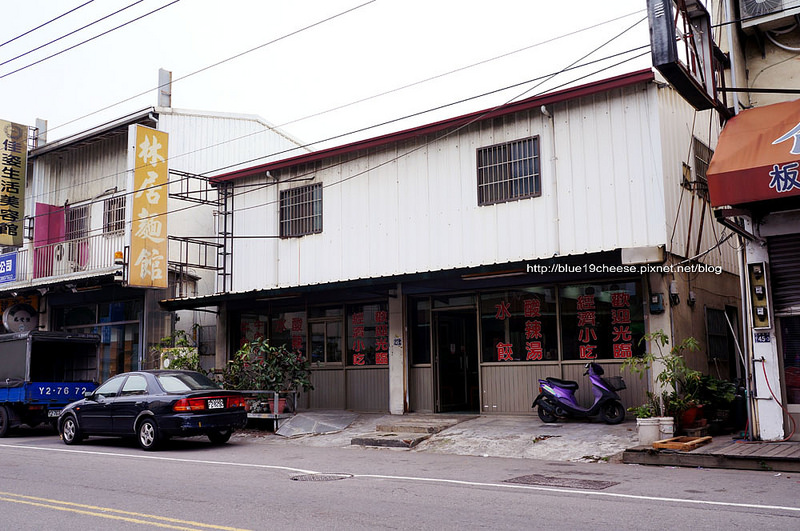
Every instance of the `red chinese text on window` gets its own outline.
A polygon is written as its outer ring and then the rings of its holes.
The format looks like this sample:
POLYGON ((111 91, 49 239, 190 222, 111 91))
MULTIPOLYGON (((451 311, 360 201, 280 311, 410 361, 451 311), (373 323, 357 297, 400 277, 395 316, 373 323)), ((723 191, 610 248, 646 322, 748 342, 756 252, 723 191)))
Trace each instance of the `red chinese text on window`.
POLYGON ((376 352, 376 364, 381 365, 387 365, 388 363, 388 352, 382 352, 378 351, 380 352, 376 352))
POLYGON ((612 330, 612 341, 614 342, 623 341, 628 342, 632 340, 632 334, 629 325, 622 325, 620 326, 614 326, 612 330))
POLYGON ((632 345, 629 343, 613 343, 613 357, 617 359, 626 358, 632 357, 632 345))
POLYGON ((362 312, 357 312, 352 315, 352 316, 351 320, 353 325, 363 325, 364 323, 364 313, 362 312))
POLYGON ((525 318, 535 318, 541 316, 541 300, 534 298, 532 299, 525 299, 523 302, 523 310, 525 318))
POLYGON ((353 328, 352 336, 353 338, 360 337, 364 337, 365 333, 364 330, 364 326, 356 326, 354 327, 353 328))
POLYGON ((384 310, 379 310, 375 312, 375 321, 378 323, 384 323, 388 322, 388 312, 384 310))
POLYGON ((499 342, 496 346, 497 350, 498 361, 513 361, 513 348, 512 344, 499 342))
POLYGON ((366 355, 357 353, 353 355, 353 365, 365 365, 365 356, 366 355))
POLYGON ((496 311, 495 318, 499 320, 504 320, 511 317, 510 307, 510 303, 503 301, 499 302, 501 303, 495 305, 496 311))
POLYGON ((281 318, 276 320, 276 332, 278 333, 282 333, 287 331, 286 323, 286 319, 281 318))
POLYGON ((302 335, 293 335, 291 339, 292 349, 297 350, 302 350, 303 348, 303 339, 302 335))
POLYGON ((579 342, 584 343, 588 343, 592 341, 597 341, 597 336, 594 328, 590 328, 586 327, 588 328, 583 328, 579 329, 579 342))
POLYGON ((577 301, 577 310, 595 310, 594 294, 588 295, 578 296, 577 301))
POLYGON ((537 342, 526 342, 526 360, 537 361, 543 359, 543 350, 540 342, 536 341, 537 342))
POLYGON ((596 311, 579 311, 577 315, 578 315, 578 327, 589 326, 596 326, 596 311))
POLYGON ((303 319, 301 318, 293 318, 292 321, 292 331, 295 332, 301 332, 303 329, 303 319))
POLYGON ((542 331, 541 322, 537 320, 533 321, 525 321, 525 339, 538 339, 542 338, 542 331))
POLYGON ((631 324, 630 309, 611 309, 612 321, 611 325, 618 324, 631 324))
POLYGON ((357 338, 353 340, 352 349, 356 352, 360 352, 364 350, 365 348, 364 342, 361 338, 357 338))
POLYGON ((595 345, 579 345, 579 355, 580 359, 596 359, 597 353, 594 351, 596 347, 595 345))
POLYGON ((375 331, 376 336, 387 336, 388 338, 388 325, 384 324, 380 324, 376 326, 375 331))
POLYGON ((630 306, 630 294, 626 292, 616 292, 611 294, 611 306, 614 308, 626 308, 630 306))
POLYGON ((388 338, 386 337, 380 337, 376 338, 376 347, 375 347, 377 351, 388 351, 389 346, 388 345, 388 338))

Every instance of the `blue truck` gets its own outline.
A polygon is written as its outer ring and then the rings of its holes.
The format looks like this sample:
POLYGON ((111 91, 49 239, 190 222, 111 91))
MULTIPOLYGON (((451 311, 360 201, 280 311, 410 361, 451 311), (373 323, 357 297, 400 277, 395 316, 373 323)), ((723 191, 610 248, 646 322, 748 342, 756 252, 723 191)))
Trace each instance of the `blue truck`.
POLYGON ((21 425, 36 426, 45 422, 55 423, 62 408, 70 402, 83 398, 85 392, 94 390, 97 386, 98 371, 97 367, 100 336, 96 334, 80 334, 65 332, 36 331, 0 334, 0 438, 5 437, 11 428, 21 425))

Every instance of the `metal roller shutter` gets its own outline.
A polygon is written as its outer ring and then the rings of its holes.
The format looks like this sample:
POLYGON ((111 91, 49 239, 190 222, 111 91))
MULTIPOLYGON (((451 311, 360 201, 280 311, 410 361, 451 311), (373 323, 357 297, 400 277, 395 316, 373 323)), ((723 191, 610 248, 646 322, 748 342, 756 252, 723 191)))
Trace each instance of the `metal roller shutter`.
POLYGON ((767 241, 769 254, 771 291, 773 306, 776 312, 786 311, 792 308, 800 309, 800 234, 791 234, 778 236, 768 237, 767 241))

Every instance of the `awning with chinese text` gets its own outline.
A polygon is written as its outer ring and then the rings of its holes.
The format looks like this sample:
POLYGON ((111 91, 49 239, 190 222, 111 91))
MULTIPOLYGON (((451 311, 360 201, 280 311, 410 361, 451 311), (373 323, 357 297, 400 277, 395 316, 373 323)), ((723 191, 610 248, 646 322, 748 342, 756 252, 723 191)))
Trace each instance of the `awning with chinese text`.
POLYGON ((710 200, 713 207, 739 205, 761 201, 800 195, 800 99, 746 110, 729 120, 721 133, 717 147, 707 171, 710 200))

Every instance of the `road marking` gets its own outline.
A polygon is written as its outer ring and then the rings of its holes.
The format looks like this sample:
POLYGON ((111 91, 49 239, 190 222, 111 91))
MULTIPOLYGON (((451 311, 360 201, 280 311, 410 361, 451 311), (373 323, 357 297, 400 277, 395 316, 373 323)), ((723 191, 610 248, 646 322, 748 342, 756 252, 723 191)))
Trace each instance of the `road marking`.
MULTIPOLYGON (((352 474, 353 478, 378 479, 383 479, 482 487, 489 487, 503 489, 527 490, 556 493, 565 493, 614 498, 677 503, 695 505, 719 506, 737 508, 762 509, 795 512, 800 512, 800 507, 780 506, 716 501, 710 500, 687 499, 592 491, 502 483, 494 483, 476 482, 438 478, 429 478, 409 476, 399 476, 368 474, 352 474)), ((123 457, 137 459, 150 459, 177 462, 231 466, 247 468, 259 468, 279 470, 309 474, 320 474, 318 472, 283 466, 191 459, 146 455, 140 455, 72 449, 39 447, 23 445, 0 444, 1 447, 47 451, 76 453, 92 455, 123 457)))
POLYGON ((22 504, 97 517, 153 526, 162 528, 197 531, 205 529, 214 529, 226 531, 247 531, 239 528, 221 526, 154 515, 120 510, 104 507, 82 504, 0 491, 0 501, 22 504))
POLYGON ((317 474, 320 472, 298 468, 275 465, 268 465, 230 462, 180 458, 163 456, 109 452, 63 448, 40 447, 24 445, 0 444, 0 447, 23 449, 81 454, 131 458, 132 459, 143 459, 201 464, 223 465, 250 468, 257 468, 270 469, 301 473, 302 474, 317 474))
POLYGON ((400 480, 420 482, 430 482, 468 486, 489 487, 524 490, 531 490, 556 493, 565 493, 628 499, 701 505, 720 506, 736 508, 745 508, 778 510, 796 512, 800 512, 800 507, 779 506, 715 501, 661 497, 618 493, 602 492, 526 485, 489 483, 433 478, 399 476, 364 474, 353 474, 353 478, 366 478, 400 480))

